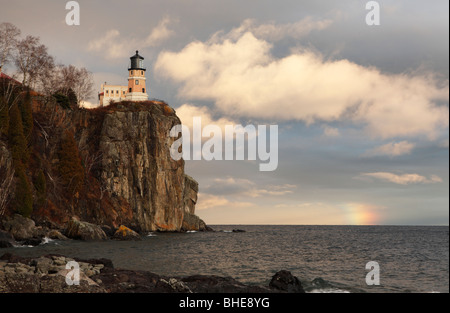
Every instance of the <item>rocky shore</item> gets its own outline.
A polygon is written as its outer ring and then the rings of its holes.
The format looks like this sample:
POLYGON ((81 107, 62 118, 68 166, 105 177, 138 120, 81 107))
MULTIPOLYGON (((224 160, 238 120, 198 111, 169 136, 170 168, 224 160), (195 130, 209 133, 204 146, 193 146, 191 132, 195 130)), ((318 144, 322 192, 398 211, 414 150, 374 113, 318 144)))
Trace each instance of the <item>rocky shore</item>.
POLYGON ((209 275, 197 275, 186 277, 177 277, 163 276, 145 271, 128 270, 115 268, 109 259, 96 259, 86 260, 70 258, 60 255, 47 255, 36 258, 26 258, 7 253, 0 257, 0 293, 305 293, 299 280, 288 271, 277 272, 272 278, 268 286, 254 286, 246 285, 230 277, 224 277, 209 275), (65 276, 74 277, 70 273, 74 268, 67 269, 66 265, 71 261, 76 261, 79 267, 79 284, 68 284, 65 276))
MULTIPOLYGON (((135 231, 124 225, 120 225, 117 229, 111 227, 107 225, 98 225, 72 218, 66 225, 62 227, 54 224, 44 225, 36 225, 32 219, 24 217, 18 214, 9 217, 5 217, 0 223, 0 248, 8 248, 21 245, 30 246, 36 246, 42 243, 45 238, 61 240, 66 240, 70 239, 88 241, 94 240, 98 241, 111 239, 112 240, 141 240, 141 235, 135 231)), ((202 231, 214 231, 192 213, 189 218, 195 222, 186 222, 186 227, 181 229, 180 232, 195 230, 202 231), (199 221, 203 224, 198 228, 199 221), (195 225, 189 228, 188 225, 195 225)))

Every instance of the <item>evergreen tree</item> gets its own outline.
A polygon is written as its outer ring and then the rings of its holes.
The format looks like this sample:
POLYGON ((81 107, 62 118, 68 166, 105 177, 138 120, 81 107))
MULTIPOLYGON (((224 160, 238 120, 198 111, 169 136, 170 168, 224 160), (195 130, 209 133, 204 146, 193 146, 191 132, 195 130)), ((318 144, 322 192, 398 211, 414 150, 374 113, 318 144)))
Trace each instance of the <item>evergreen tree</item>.
POLYGON ((70 109, 70 107, 69 98, 63 94, 58 92, 58 93, 53 94, 53 96, 58 104, 58 105, 64 109, 70 109))
POLYGON ((37 195, 37 199, 36 204, 40 207, 44 206, 46 202, 46 196, 47 190, 46 181, 44 173, 41 168, 38 173, 36 177, 34 182, 34 186, 36 189, 37 195))
POLYGON ((28 155, 27 143, 23 131, 22 120, 20 111, 17 104, 14 104, 11 108, 9 114, 8 140, 14 163, 21 162, 24 164, 28 164, 29 154, 28 155))
POLYGON ((5 101, 3 97, 1 97, 0 100, 0 138, 2 135, 6 135, 8 134, 9 122, 9 107, 7 102, 5 101))
POLYGON ((71 191, 74 193, 80 191, 84 181, 84 169, 81 162, 81 158, 79 154, 78 148, 72 132, 66 130, 62 137, 60 148, 58 152, 59 160, 59 171, 62 177, 64 185, 71 191))
POLYGON ((73 109, 77 108, 78 106, 78 100, 76 95, 72 88, 69 88, 68 93, 67 91, 67 96, 69 104, 69 106, 73 109))
POLYGON ((28 139, 31 134, 33 127, 33 123, 32 104, 32 100, 31 96, 30 91, 27 91, 22 99, 19 106, 20 108, 22 120, 24 136, 28 139))
POLYGON ((23 216, 30 217, 33 209, 33 200, 32 193, 28 179, 25 173, 24 165, 20 162, 15 166, 16 184, 14 202, 15 207, 17 212, 23 216))

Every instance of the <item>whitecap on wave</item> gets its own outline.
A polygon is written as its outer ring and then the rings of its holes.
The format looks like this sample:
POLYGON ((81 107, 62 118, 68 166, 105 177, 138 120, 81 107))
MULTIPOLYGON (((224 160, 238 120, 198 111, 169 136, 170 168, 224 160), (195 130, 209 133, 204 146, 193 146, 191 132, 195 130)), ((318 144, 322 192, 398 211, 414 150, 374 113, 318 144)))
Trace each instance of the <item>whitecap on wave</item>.
POLYGON ((13 243, 13 247, 16 248, 31 248, 35 246, 32 245, 19 245, 21 244, 14 245, 13 243))
POLYGON ((314 289, 308 292, 309 293, 350 293, 349 291, 341 289, 335 288, 326 288, 322 289, 314 289))
POLYGON ((40 245, 44 245, 54 241, 55 240, 47 237, 44 237, 42 240, 42 241, 40 245))

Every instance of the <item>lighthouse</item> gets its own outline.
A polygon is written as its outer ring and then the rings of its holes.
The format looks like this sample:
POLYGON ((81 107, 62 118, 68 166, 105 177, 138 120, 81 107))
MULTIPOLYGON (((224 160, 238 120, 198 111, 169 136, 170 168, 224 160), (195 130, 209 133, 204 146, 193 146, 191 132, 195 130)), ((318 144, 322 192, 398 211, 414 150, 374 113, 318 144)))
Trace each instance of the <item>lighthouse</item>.
POLYGON ((144 101, 148 100, 148 96, 146 88, 146 79, 145 75, 146 69, 144 66, 144 58, 138 54, 138 50, 136 50, 136 54, 130 57, 130 65, 128 69, 129 73, 128 82, 128 91, 126 95, 126 100, 133 101, 144 101))

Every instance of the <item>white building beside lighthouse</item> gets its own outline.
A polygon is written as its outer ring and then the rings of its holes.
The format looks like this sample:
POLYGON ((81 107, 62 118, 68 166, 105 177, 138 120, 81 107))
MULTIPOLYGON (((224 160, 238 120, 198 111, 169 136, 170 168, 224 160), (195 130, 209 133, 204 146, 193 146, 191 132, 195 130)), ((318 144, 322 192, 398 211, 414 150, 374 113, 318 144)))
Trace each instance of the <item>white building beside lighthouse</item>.
POLYGON ((129 74, 128 77, 128 86, 118 85, 108 85, 106 82, 101 85, 101 90, 98 96, 100 106, 105 106, 109 105, 111 101, 118 102, 126 100, 129 101, 144 101, 148 100, 148 96, 146 86, 146 79, 145 75, 146 69, 144 65, 144 58, 140 55, 136 49, 136 54, 131 57, 128 69, 129 74))

